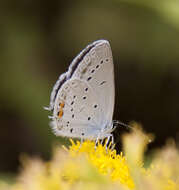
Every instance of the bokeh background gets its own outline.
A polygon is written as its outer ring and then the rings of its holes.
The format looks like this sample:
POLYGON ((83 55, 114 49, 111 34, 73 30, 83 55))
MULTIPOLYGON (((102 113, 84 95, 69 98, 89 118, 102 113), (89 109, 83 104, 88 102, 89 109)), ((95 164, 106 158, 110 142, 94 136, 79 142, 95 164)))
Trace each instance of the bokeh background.
MULTIPOLYGON (((64 1, 56 0, 49 1, 35 0, 0 1, 0 93, 0 122, 1 127, 0 132, 0 176, 13 174, 19 169, 19 157, 21 153, 27 153, 30 155, 38 155, 48 160, 54 141, 66 143, 67 139, 56 137, 53 135, 49 126, 48 112, 43 110, 43 106, 48 106, 51 91, 53 86, 60 74, 66 71, 68 66, 74 57, 88 44, 99 39, 109 39, 113 52, 115 71, 116 99, 114 119, 128 123, 131 121, 136 121, 141 123, 146 131, 154 133, 156 138, 149 148, 162 146, 168 137, 178 138, 179 90, 179 0, 122 0, 68 0, 64 1)), ((120 150, 120 136, 123 130, 120 126, 114 133, 116 143, 120 150)))

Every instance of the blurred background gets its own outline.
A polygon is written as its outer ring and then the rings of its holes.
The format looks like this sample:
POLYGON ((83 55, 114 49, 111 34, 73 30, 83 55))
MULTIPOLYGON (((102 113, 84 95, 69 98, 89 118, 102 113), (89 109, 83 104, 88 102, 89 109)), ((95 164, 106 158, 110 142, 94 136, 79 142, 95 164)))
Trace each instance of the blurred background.
MULTIPOLYGON (((67 139, 56 137, 53 135, 49 126, 48 112, 43 110, 43 106, 48 106, 51 91, 53 86, 60 74, 66 71, 73 58, 88 44, 99 39, 106 39, 110 41, 113 53, 115 69, 116 101, 115 108, 114 119, 127 123, 134 121, 141 123, 145 131, 150 132, 155 134, 156 139, 150 146, 150 148, 162 146, 168 137, 178 138, 179 88, 179 0, 148 0, 144 1, 140 0, 100 0, 96 1, 92 0, 68 0, 64 1, 56 0, 49 1, 35 0, 0 1, 0 92, 0 120, 1 124, 0 139, 0 176, 16 173, 19 168, 19 156, 23 153, 30 155, 38 155, 45 159, 48 159, 54 142, 61 142, 66 143, 67 139)), ((122 128, 117 128, 114 134, 118 149, 120 149, 120 136, 122 132, 122 128)))

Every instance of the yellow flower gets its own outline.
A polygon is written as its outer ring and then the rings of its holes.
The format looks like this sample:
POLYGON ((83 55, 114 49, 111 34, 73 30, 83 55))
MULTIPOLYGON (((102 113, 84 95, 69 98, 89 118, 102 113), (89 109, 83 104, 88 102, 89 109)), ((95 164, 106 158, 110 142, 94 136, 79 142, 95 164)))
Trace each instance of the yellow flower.
POLYGON ((135 130, 131 133, 123 137, 123 142, 124 150, 126 157, 129 169, 130 169, 131 175, 135 183, 135 187, 137 190, 139 189, 143 189, 144 186, 146 190, 178 190, 179 188, 179 163, 179 151, 174 147, 170 145, 160 151, 158 150, 154 156, 154 158, 150 167, 146 169, 142 166, 144 162, 144 153, 147 147, 147 144, 153 140, 153 136, 151 134, 147 135, 143 132, 142 132, 141 128, 139 125, 135 126, 135 130))
POLYGON ((88 140, 82 143, 81 145, 79 141, 78 142, 77 140, 76 145, 72 139, 71 141, 72 145, 70 146, 69 150, 72 156, 77 156, 82 154, 86 155, 90 162, 91 163, 98 168, 99 172, 105 175, 109 175, 113 181, 118 181, 122 184, 127 186, 131 189, 135 188, 134 187, 134 183, 131 177, 128 166, 126 162, 126 160, 122 153, 119 155, 117 154, 115 149, 113 150, 109 148, 106 149, 106 145, 98 144, 95 149, 95 143, 94 141, 90 141, 88 140))
POLYGON ((45 162, 38 158, 30 159, 25 156, 22 156, 22 169, 14 184, 8 184, 1 180, 0 181, 0 190, 77 190, 97 190, 101 189, 108 190, 128 190, 132 189, 137 190, 179 190, 179 152, 174 143, 168 143, 166 147, 162 148, 161 150, 157 150, 153 157, 152 163, 148 169, 143 167, 144 160, 144 153, 151 138, 151 135, 147 135, 140 129, 135 129, 132 133, 125 135, 122 139, 124 153, 117 154, 115 149, 106 148, 106 145, 99 144, 95 148, 95 142, 87 140, 82 143, 78 141, 75 142, 71 139, 71 146, 65 150, 58 145, 54 146, 52 159, 47 162, 45 162))

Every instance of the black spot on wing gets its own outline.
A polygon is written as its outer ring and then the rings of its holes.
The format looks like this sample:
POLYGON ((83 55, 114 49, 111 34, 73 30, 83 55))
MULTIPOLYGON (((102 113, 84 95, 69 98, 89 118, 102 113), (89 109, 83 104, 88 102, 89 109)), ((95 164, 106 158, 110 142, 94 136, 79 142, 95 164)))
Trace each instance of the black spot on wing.
POLYGON ((106 81, 103 81, 99 84, 102 85, 106 83, 106 81))
POLYGON ((87 80, 88 81, 92 79, 92 77, 88 77, 87 80))

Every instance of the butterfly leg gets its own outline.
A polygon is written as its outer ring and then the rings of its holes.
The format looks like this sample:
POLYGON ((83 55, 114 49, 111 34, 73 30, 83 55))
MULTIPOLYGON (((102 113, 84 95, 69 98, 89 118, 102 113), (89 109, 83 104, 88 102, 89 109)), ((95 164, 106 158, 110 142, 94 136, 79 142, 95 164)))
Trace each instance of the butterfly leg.
POLYGON ((100 143, 103 144, 105 138, 104 138, 102 139, 101 139, 100 143))
POLYGON ((106 151, 108 148, 112 147, 113 144, 114 144, 114 138, 112 134, 111 134, 107 137, 107 141, 106 141, 106 151), (111 139, 111 143, 110 143, 110 139, 111 139), (108 144, 109 144, 109 147, 108 147, 108 144), (110 144, 109 143, 110 143, 110 144))
POLYGON ((98 143, 99 139, 98 136, 95 142, 95 150, 96 150, 98 143))
POLYGON ((84 139, 81 138, 80 141, 79 149, 77 150, 80 150, 82 146, 82 144, 84 140, 84 139))
POLYGON ((110 149, 113 150, 115 146, 114 141, 114 137, 112 133, 111 135, 111 142, 110 149))
POLYGON ((100 138, 100 134, 99 134, 96 139, 95 144, 95 151, 96 149, 96 148, 99 142, 100 138))
POLYGON ((114 137, 112 133, 111 136, 111 141, 112 143, 110 144, 114 144, 114 137))
POLYGON ((80 139, 81 143, 80 142, 81 146, 84 141, 84 139, 82 138, 80 139))
POLYGON ((110 134, 107 138, 106 143, 106 152, 108 148, 108 144, 110 140, 111 136, 110 134))

